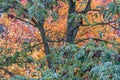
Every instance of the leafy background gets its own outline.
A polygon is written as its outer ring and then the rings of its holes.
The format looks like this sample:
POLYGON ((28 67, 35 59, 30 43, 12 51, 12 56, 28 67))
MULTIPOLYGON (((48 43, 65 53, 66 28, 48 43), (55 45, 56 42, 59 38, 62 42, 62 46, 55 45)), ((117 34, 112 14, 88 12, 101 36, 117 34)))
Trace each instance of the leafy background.
MULTIPOLYGON (((104 21, 103 17, 103 15, 107 22, 107 20, 116 20, 116 18, 119 22, 119 17, 116 13, 116 8, 112 8, 116 6, 115 5, 112 0, 92 0, 91 7, 93 9, 100 8, 104 10, 105 9, 107 4, 108 11, 98 12, 91 11, 87 13, 87 15, 82 14, 84 24, 91 24, 87 26, 83 26, 79 28, 79 32, 77 34, 75 44, 68 44, 65 42, 60 40, 64 40, 66 36, 67 15, 68 13, 68 4, 67 2, 59 1, 59 6, 53 8, 55 12, 50 12, 50 14, 44 23, 45 28, 47 37, 47 39, 50 39, 50 44, 49 42, 51 54, 49 55, 45 55, 43 46, 40 34, 39 35, 39 30, 33 26, 30 25, 18 20, 14 19, 14 15, 16 15, 12 10, 10 14, 2 14, 0 18, 0 24, 5 27, 5 31, 4 32, 0 34, 1 38, 0 39, 0 72, 0 77, 2 78, 14 80, 18 79, 22 80, 27 79, 36 79, 40 78, 40 80, 62 80, 78 80, 82 79, 91 80, 89 79, 96 80, 107 80, 111 79, 118 80, 120 79, 120 72, 119 74, 120 68, 120 58, 119 53, 120 31, 111 27, 110 25, 95 25, 99 22, 100 22, 104 21), (49 69, 47 65, 46 57, 50 57, 53 68, 49 69), (8 74, 12 74, 1 68, 3 68, 10 70, 9 71, 14 73, 16 75, 12 77, 8 74), (109 43, 105 43, 104 41, 105 40, 109 43), (99 42, 99 39, 96 38, 101 38, 99 42), (101 14, 104 13, 105 15, 101 14), (2 64, 5 63, 7 64, 2 64)), ((82 2, 82 0, 78 0, 76 4, 77 5, 76 9, 78 12, 83 10, 86 6, 86 4, 85 6, 86 0, 82 2)), ((44 13, 40 15, 37 14, 40 14, 32 9, 36 6, 33 6, 29 9, 30 17, 34 15, 38 16, 38 18, 45 15, 44 7, 43 6, 43 11, 44 13)), ((21 0, 22 5, 24 6, 28 6, 31 4, 27 4, 27 0, 21 0)), ((73 17, 82 17, 80 16, 75 14, 71 14, 71 22, 73 17)), ((21 10, 21 12, 17 14, 19 16, 22 12, 21 10)), ((119 0, 117 0, 118 3, 119 0)), ((75 25, 74 22, 73 25, 75 25)), ((40 0, 35 0, 38 1, 40 0)))

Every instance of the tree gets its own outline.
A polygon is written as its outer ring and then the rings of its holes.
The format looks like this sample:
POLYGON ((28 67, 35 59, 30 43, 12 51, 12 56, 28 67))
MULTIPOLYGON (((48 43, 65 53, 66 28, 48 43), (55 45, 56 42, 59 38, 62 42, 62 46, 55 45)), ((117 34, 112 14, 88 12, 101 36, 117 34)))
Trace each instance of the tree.
MULTIPOLYGON (((5 11, 10 13, 11 11, 11 10, 15 12, 15 15, 18 15, 13 17, 15 17, 15 18, 27 23, 28 23, 38 28, 41 34, 42 40, 43 42, 46 55, 50 54, 50 51, 47 39, 46 38, 44 27, 44 22, 45 20, 53 10, 53 8, 56 4, 57 2, 54 0, 44 0, 46 1, 38 0, 34 0, 34 2, 33 2, 30 0, 28 0, 28 1, 25 5, 21 4, 22 3, 18 0, 5 1, 1 0, 0 7, 1 5, 1 10, 0 12, 5 12, 5 11), (28 20, 23 19, 22 17, 26 18, 28 20)), ((87 13, 91 11, 98 11, 98 12, 102 10, 103 9, 97 10, 99 9, 93 9, 91 8, 91 4, 92 0, 85 1, 83 0, 79 3, 81 3, 87 6, 83 9, 79 9, 82 11, 78 12, 76 9, 76 5, 77 7, 76 2, 78 1, 74 0, 69 0, 68 3, 69 6, 68 15, 67 28, 66 41, 71 44, 71 43, 73 44, 75 40, 78 30, 80 26, 85 26, 83 25, 89 26, 93 25, 93 26, 101 24, 97 22, 94 23, 96 24, 91 24, 89 23, 89 19, 87 19, 87 15, 88 15, 87 13), (84 24, 83 22, 84 21, 88 24, 84 24)), ((106 12, 105 7, 103 7, 104 11, 103 15, 104 14, 106 13, 109 15, 105 15, 105 19, 107 16, 108 18, 111 11, 106 12)), ((54 17, 56 17, 56 16, 55 12, 53 12, 52 13, 53 18, 54 17)), ((102 23, 100 23, 104 25, 105 24, 105 25, 113 22, 114 21, 106 23, 102 23)), ((113 5, 115 3, 114 1, 113 5)), ((114 10, 117 11, 117 10, 118 9, 114 10)), ((113 8, 115 7, 114 5, 113 8)), ((115 15, 110 15, 113 16, 115 15)), ((67 0, 63 0, 65 1, 67 0)), ((111 6, 110 4, 109 6, 111 6)), ((51 60, 47 60, 49 61, 51 60)), ((49 63, 51 62, 47 62, 49 63)))
MULTIPOLYGON (((120 29, 116 27, 118 26, 116 25, 115 24, 116 22, 117 24, 119 23, 115 21, 119 21, 119 18, 115 19, 114 18, 117 14, 118 16, 120 15, 119 12, 119 8, 118 10, 119 6, 118 7, 119 3, 118 5, 119 2, 117 0, 113 0, 115 1, 110 0, 108 1, 108 0, 103 1, 91 0, 86 0, 88 1, 83 0, 79 0, 81 5, 85 5, 85 7, 81 7, 80 6, 79 11, 75 8, 79 5, 76 5, 76 2, 78 1, 74 0, 69 0, 68 3, 69 6, 68 15, 67 28, 66 41, 71 44, 71 43, 73 44, 75 40, 76 36, 76 34, 77 34, 80 27, 85 26, 91 26, 104 25, 108 25, 115 29, 120 29), (90 23, 90 19, 88 18, 89 14, 89 12, 98 12, 96 13, 104 16, 102 16, 103 20, 103 21, 100 22, 94 21, 93 17, 91 17, 92 23, 90 23), (98 4, 96 8, 92 8, 92 2, 99 2, 100 4, 99 6, 98 4), (110 1, 113 1, 110 3, 108 2, 110 1), (109 6, 107 7, 107 9, 105 5, 109 6), (114 27, 113 25, 114 24, 114 27)), ((97 14, 96 17, 97 19, 97 14)))
MULTIPOLYGON (((77 13, 76 10, 76 1, 72 0, 69 0, 68 4, 69 3, 68 19, 67 26, 67 30, 66 41, 69 43, 74 43, 76 35, 78 31, 80 25, 81 27, 82 23, 83 25, 82 20, 81 14, 77 13)), ((88 0, 87 5, 85 9, 82 13, 86 14, 89 9, 90 9, 90 5, 92 0, 88 0)))
MULTIPOLYGON (((106 5, 109 7, 105 8, 107 7, 103 5, 101 6, 96 7, 98 8, 92 8, 91 4, 93 0, 62 0, 67 3, 69 7, 68 12, 67 27, 66 42, 70 43, 68 44, 73 44, 75 41, 76 36, 80 27, 84 26, 88 26, 105 25, 109 25, 113 28, 115 29, 119 29, 120 28, 116 26, 116 22, 118 25, 119 21, 119 18, 115 19, 114 18, 115 15, 118 15, 120 18, 119 13, 119 6, 117 5, 115 1, 108 4, 106 5), (99 14, 104 15, 102 16, 104 20, 100 22, 94 21, 95 20, 91 21, 94 23, 90 23, 89 18, 88 19, 89 12, 97 12, 99 14), (76 9, 78 5, 75 4, 79 1, 81 2, 79 3, 86 6, 84 7, 78 8, 81 10, 79 11, 76 9)), ((57 16, 55 12, 54 13, 54 8, 57 4, 57 1, 55 0, 29 0, 25 2, 23 6, 19 0, 10 0, 3 1, 5 0, 0 0, 0 6, 1 8, 0 12, 8 12, 8 14, 14 16, 14 18, 15 18, 29 24, 33 25, 33 26, 38 28, 40 32, 44 46, 44 51, 45 49, 46 56, 48 63, 49 68, 51 68, 51 61, 49 57, 50 51, 47 38, 46 37, 46 32, 44 28, 44 23, 45 21, 48 16, 53 16, 53 17, 56 21, 56 16, 57 16), (10 14, 13 12, 14 12, 14 14, 10 14)), ((92 38, 97 41, 102 41, 106 42, 108 41, 100 40, 102 39, 92 38)), ((90 39, 90 37, 83 40, 81 41, 90 39)), ((97 15, 96 16, 97 18, 97 15)))
MULTIPOLYGON (((47 16, 52 15, 49 13, 53 11, 53 6, 57 5, 56 4, 56 0, 44 0, 46 1, 40 0, 34 0, 34 2, 31 1, 33 0, 28 0, 28 1, 25 5, 24 7, 23 3, 22 5, 20 0, 12 0, 8 1, 10 0, 3 1, 5 0, 0 0, 0 4, 1 10, 0 12, 8 12, 9 14, 14 11, 15 14, 14 15, 12 14, 14 17, 15 18, 20 20, 26 23, 33 25, 33 26, 38 28, 40 32, 44 46, 44 48, 46 55, 50 54, 50 51, 47 39, 46 38, 44 27, 44 22, 47 17, 47 16), (26 17, 26 21, 25 19, 26 17)), ((47 59, 49 68, 50 66, 51 68, 51 62, 48 56, 47 59)))

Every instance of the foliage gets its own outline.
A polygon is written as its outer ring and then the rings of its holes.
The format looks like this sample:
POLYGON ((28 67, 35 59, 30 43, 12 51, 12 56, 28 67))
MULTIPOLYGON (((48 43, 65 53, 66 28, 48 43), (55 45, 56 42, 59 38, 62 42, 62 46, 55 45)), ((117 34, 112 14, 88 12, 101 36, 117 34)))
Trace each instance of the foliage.
MULTIPOLYGON (((6 46, 5 49, 1 46, 0 52, 3 52, 4 54, 1 53, 0 60, 0 69, 2 66, 2 69, 10 74, 12 74, 5 70, 7 66, 12 66, 13 64, 17 64, 17 65, 26 69, 27 67, 27 70, 24 71, 31 71, 31 73, 26 73, 31 75, 32 72, 33 72, 33 76, 35 75, 36 76, 42 80, 51 79, 55 80, 58 79, 66 80, 75 79, 92 79, 94 80, 99 79, 103 80, 110 79, 119 79, 120 73, 119 75, 120 66, 119 61, 120 63, 120 59, 119 55, 115 49, 116 45, 112 45, 111 49, 107 48, 106 42, 112 44, 117 37, 120 41, 119 37, 119 33, 118 34, 117 32, 118 36, 115 36, 115 33, 112 33, 116 30, 119 32, 119 22, 120 22, 119 15, 119 4, 115 2, 117 0, 111 1, 113 0, 77 0, 61 0, 63 1, 57 0, 5 0, 0 0, 0 12, 5 10, 5 13, 7 10, 8 16, 8 17, 13 18, 12 19, 6 19, 5 16, 1 22, 4 22, 6 27, 10 26, 12 22, 8 22, 13 19, 13 23, 17 23, 17 28, 18 27, 24 26, 21 31, 25 34, 30 33, 33 29, 30 31, 28 27, 28 26, 27 27, 23 25, 19 25, 17 19, 24 22, 25 25, 31 25, 35 27, 37 27, 41 34, 41 38, 38 36, 39 32, 36 35, 34 30, 33 36, 35 35, 40 39, 38 42, 43 42, 44 45, 44 49, 42 48, 42 52, 40 52, 40 47, 42 47, 43 47, 43 45, 41 45, 37 47, 38 51, 37 57, 33 57, 38 59, 41 57, 41 53, 43 55, 45 50, 46 55, 39 60, 38 61, 34 59, 33 60, 32 52, 34 56, 35 52, 33 46, 31 49, 30 44, 29 44, 25 42, 22 46, 21 46, 23 50, 11 53, 13 48, 6 46), (97 44, 92 41, 85 45, 84 40, 88 40, 92 37, 97 37, 95 38, 91 38, 97 41, 97 44), (76 43, 83 42, 83 43, 81 47, 74 44, 67 44, 69 45, 64 44, 64 42, 73 43, 75 39, 76 43), (33 67, 35 64, 34 71, 28 70, 28 62, 30 65, 31 63, 31 67, 33 67), (55 45, 55 43, 59 44, 60 41, 60 45, 55 45), (52 50, 49 50, 49 47, 53 47, 54 48, 50 48, 52 50), (97 4, 93 5, 92 4, 96 2, 96 3, 97 4), (67 26, 67 32, 65 26, 67 26), (114 29, 112 29, 108 27, 112 27, 114 29), (104 41, 99 43, 98 41, 104 41), (27 33, 24 33, 25 30, 27 33), (108 41, 113 40, 110 42, 108 41), (75 35, 78 34, 78 36, 75 35), (85 46, 83 46, 84 43, 85 46), (86 39, 81 39, 84 38, 86 39), (106 40, 101 40, 104 39, 106 40), (49 45, 47 44, 50 43, 49 45), (42 41, 41 40, 42 37, 42 41)), ((13 34, 10 38, 9 36, 9 31, 5 33, 8 34, 6 40, 7 43, 9 40, 17 43, 21 36, 15 38, 13 34)), ((25 78, 24 76, 18 76, 21 74, 16 74, 18 75, 11 78, 12 79, 26 79, 30 77, 25 78)), ((11 32, 15 31, 14 35, 18 31, 20 31, 20 29, 16 29, 15 30, 16 26, 13 25, 11 26, 14 27, 11 32)), ((21 45, 22 42, 21 42, 17 45, 21 45)), ((119 51, 119 47, 117 47, 118 49, 119 51)), ((35 44, 37 43, 36 41, 35 44)))
POLYGON ((19 80, 23 80, 27 79, 23 76, 15 75, 17 76, 15 76, 9 79, 12 80, 17 80, 15 79, 19 80))
MULTIPOLYGON (((43 67, 47 65, 45 64, 40 62, 41 60, 36 63, 43 66, 39 66, 41 67, 36 69, 41 72, 41 78, 39 75, 38 78, 40 77, 40 80, 52 80, 50 79, 57 80, 61 79, 64 80, 78 80, 82 79, 97 80, 97 79, 102 80, 114 80, 112 79, 119 80, 120 78, 120 72, 119 74, 120 68, 120 55, 115 52, 117 51, 107 48, 103 42, 99 42, 101 43, 98 45, 92 40, 84 46, 80 48, 77 46, 73 44, 67 45, 63 47, 59 48, 52 48, 51 51, 51 55, 48 56, 50 56, 52 60, 52 64, 53 68, 52 69, 46 68, 43 67)), ((41 61, 44 62, 44 59, 41 61)))

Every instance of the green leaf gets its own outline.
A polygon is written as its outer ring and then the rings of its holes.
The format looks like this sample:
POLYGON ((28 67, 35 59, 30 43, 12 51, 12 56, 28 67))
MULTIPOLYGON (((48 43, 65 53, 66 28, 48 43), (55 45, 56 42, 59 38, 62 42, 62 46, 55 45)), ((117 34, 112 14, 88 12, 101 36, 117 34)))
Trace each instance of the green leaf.
POLYGON ((54 11, 52 11, 52 17, 54 20, 55 22, 58 18, 58 16, 56 12, 54 11))
POLYGON ((89 22, 86 14, 82 14, 82 17, 88 25, 89 24, 91 23, 89 22))
POLYGON ((27 62, 30 63, 34 63, 35 61, 35 59, 30 56, 27 57, 27 62))
POLYGON ((72 13, 69 15, 69 19, 68 22, 70 23, 76 18, 77 14, 78 13, 72 13))

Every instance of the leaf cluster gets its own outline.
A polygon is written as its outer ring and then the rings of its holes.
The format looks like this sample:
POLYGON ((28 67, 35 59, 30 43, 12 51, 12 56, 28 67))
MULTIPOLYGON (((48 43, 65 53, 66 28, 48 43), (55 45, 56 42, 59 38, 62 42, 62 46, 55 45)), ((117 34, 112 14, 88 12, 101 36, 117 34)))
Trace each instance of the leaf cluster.
MULTIPOLYGON (((51 69, 47 68, 45 70, 44 66, 46 66, 45 61, 45 59, 40 60, 36 63, 39 65, 43 65, 36 69, 41 72, 41 75, 40 80, 62 80, 82 80, 86 79, 93 80, 119 80, 120 78, 120 72, 119 74, 120 68, 120 55, 114 50, 107 48, 103 42, 100 43, 100 45, 98 45, 91 40, 91 41, 84 46, 79 48, 79 47, 73 44, 67 45, 62 47, 54 48, 51 49, 51 54, 49 56, 51 60, 52 67, 51 69)), ((38 77, 39 79, 39 76, 38 77)))

